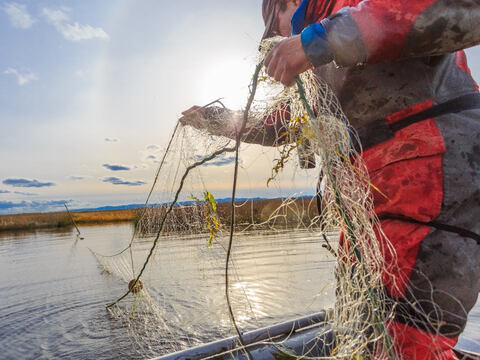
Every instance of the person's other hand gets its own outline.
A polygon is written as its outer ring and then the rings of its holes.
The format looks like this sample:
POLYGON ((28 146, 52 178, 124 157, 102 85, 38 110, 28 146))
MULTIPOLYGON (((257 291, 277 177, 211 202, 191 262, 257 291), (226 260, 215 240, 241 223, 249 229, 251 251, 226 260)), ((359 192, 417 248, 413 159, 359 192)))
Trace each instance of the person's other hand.
POLYGON ((296 35, 283 40, 274 47, 267 56, 265 62, 266 71, 268 75, 286 86, 289 86, 293 84, 296 76, 302 73, 312 67, 312 65, 308 59, 303 48, 300 34, 296 35))
POLYGON ((207 124, 205 119, 204 108, 199 106, 195 105, 181 113, 183 116, 178 121, 184 126, 191 126, 197 129, 202 130, 206 128, 207 124))

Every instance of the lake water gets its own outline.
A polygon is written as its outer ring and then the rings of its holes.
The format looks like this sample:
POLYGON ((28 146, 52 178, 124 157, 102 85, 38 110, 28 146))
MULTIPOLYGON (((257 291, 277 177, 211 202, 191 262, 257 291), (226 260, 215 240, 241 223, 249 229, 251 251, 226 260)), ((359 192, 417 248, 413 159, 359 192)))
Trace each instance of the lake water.
MULTIPOLYGON (((7 233, 0 235, 0 339, 0 359, 49 359, 56 358, 89 359, 142 358, 166 353, 232 334, 224 296, 224 249, 220 246, 206 247, 206 237, 171 238, 160 242, 152 272, 145 278, 149 291, 159 304, 168 332, 163 329, 132 339, 129 325, 113 317, 105 308, 106 303, 115 299, 126 290, 125 281, 104 272, 90 249, 109 255, 123 248, 130 239, 133 228, 129 225, 87 227, 81 228, 85 240, 77 241, 72 231, 47 231, 7 233)), ((333 258, 321 247, 321 242, 306 233, 285 233, 271 235, 242 235, 235 239, 232 275, 232 301, 240 328, 248 330, 318 311, 330 306, 333 298, 332 277, 333 258)), ((469 323, 460 344, 470 346, 480 343, 480 302, 471 314, 469 323)), ((149 249, 150 243, 145 240, 144 250, 149 249)), ((144 254, 140 248, 138 256, 144 254)))

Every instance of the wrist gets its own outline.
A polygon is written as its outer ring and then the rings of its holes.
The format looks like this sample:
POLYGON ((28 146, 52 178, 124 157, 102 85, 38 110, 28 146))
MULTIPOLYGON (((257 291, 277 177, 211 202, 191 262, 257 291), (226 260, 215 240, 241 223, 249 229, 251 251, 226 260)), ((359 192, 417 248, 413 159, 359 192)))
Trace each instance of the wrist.
POLYGON ((325 28, 322 23, 315 23, 306 27, 301 34, 301 38, 302 46, 308 59, 315 67, 327 64, 333 61, 333 55, 328 42, 327 35, 325 28))

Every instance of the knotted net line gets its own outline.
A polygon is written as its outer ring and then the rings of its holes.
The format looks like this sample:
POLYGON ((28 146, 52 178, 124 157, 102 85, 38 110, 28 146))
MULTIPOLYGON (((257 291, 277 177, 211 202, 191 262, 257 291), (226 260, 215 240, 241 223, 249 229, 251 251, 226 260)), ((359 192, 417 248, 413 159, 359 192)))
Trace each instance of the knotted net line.
MULTIPOLYGON (((123 250, 110 255, 93 252, 105 271, 124 281, 123 295, 107 306, 111 315, 125 322, 131 339, 142 356, 152 356, 181 349, 209 341, 233 328, 240 332, 242 326, 251 327, 261 323, 262 314, 257 309, 248 285, 242 278, 242 260, 236 258, 234 240, 240 236, 277 236, 284 233, 304 234, 318 242, 326 242, 323 256, 334 262, 322 287, 329 287, 335 294, 334 309, 330 319, 336 336, 328 359, 397 358, 385 325, 392 315, 382 283, 382 277, 388 276, 385 256, 394 263, 395 251, 381 233, 373 208, 372 187, 362 158, 354 148, 355 134, 330 88, 310 70, 298 76, 295 86, 284 87, 267 76, 262 65, 266 55, 279 38, 264 40, 259 62, 251 83, 249 100, 244 111, 230 111, 219 100, 198 110, 191 118, 191 126, 177 125, 160 162, 154 182, 144 207, 139 213, 131 240, 123 250), (161 283, 175 284, 174 277, 158 260, 180 236, 191 247, 182 270, 194 273, 192 280, 196 285, 203 281, 201 274, 214 269, 225 274, 225 282, 218 283, 216 292, 225 291, 227 301, 208 304, 209 309, 218 315, 219 321, 212 324, 204 336, 198 336, 197 322, 184 317, 196 318, 197 307, 205 307, 202 303, 181 304, 164 293, 161 283), (318 215, 315 197, 296 192, 269 201, 258 207, 251 201, 219 202, 215 190, 226 195, 230 189, 217 179, 219 166, 225 165, 233 179, 232 199, 245 183, 255 183, 257 176, 255 165, 264 154, 269 167, 261 180, 265 187, 291 190, 301 176, 315 179, 320 169, 322 181, 316 192, 320 192, 322 213, 318 215), (237 313, 250 314, 251 322, 235 317, 237 313), (262 152, 265 147, 274 148, 271 159, 262 152), (301 168, 316 168, 315 173, 301 168)), ((186 288, 190 284, 176 284, 175 296, 181 297, 186 288)))

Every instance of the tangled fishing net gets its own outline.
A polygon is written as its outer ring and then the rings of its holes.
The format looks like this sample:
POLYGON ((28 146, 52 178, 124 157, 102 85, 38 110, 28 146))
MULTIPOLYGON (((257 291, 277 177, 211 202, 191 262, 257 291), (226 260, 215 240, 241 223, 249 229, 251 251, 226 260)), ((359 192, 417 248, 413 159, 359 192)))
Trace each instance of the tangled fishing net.
POLYGON ((394 251, 386 241, 376 241, 381 234, 374 212, 370 181, 361 158, 352 145, 355 135, 330 89, 310 71, 301 74, 293 87, 283 87, 264 74, 263 59, 278 38, 264 41, 260 64, 256 68, 250 88, 250 95, 244 111, 230 111, 219 100, 202 108, 191 116, 192 126, 177 125, 160 162, 153 186, 145 204, 139 215, 131 241, 126 248, 114 254, 95 254, 107 273, 113 274, 125 284, 119 291, 119 298, 107 306, 111 314, 125 323, 133 342, 143 356, 159 355, 159 348, 165 353, 217 339, 219 335, 242 333, 245 326, 251 328, 270 315, 260 312, 253 290, 254 281, 246 281, 242 273, 243 257, 236 261, 235 242, 238 237, 255 247, 256 236, 276 238, 284 233, 294 241, 299 234, 321 244, 321 253, 312 255, 337 264, 325 270, 324 284, 311 284, 313 302, 321 289, 328 288, 335 301, 329 321, 335 333, 335 343, 328 358, 336 359, 397 358, 384 324, 392 315, 381 279, 386 275, 385 256, 394 259, 394 251), (177 297, 189 296, 185 290, 190 286, 200 286, 208 269, 223 273, 223 283, 217 283, 217 289, 205 291, 225 292, 224 302, 206 304, 209 295, 191 305, 180 304, 164 293, 165 286, 174 287, 177 297), (190 249, 179 271, 191 271, 191 283, 176 284, 175 276, 158 261, 160 252, 165 256, 179 237, 190 249), (258 182, 258 174, 264 174, 260 182, 272 189, 289 189, 290 193, 270 201, 260 209, 251 201, 235 201, 237 193, 258 182), (312 188, 320 171, 322 180, 317 190, 321 196, 322 213, 318 214, 315 196, 293 191, 296 182, 304 184, 303 178, 313 179, 312 188), (203 338, 193 335, 199 332, 193 320, 203 307, 216 314, 218 321, 213 322, 203 338), (229 183, 231 202, 219 202, 215 189, 225 196, 227 188, 217 180, 219 164, 225 164, 233 182, 229 183), (267 169, 255 165, 261 154, 273 154, 267 169), (250 143, 274 148, 265 152, 262 147, 250 143))

